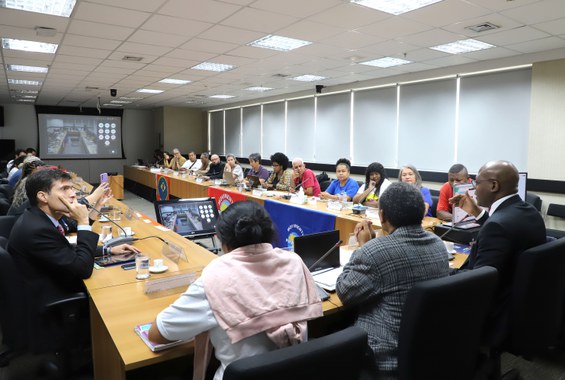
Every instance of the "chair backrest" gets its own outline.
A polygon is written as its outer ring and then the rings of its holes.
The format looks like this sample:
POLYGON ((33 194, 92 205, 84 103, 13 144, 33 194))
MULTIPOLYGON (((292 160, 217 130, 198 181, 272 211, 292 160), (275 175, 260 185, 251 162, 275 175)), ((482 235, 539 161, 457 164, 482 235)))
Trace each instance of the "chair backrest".
POLYGON ((542 199, 537 194, 529 192, 527 192, 526 197, 526 202, 530 204, 536 208, 537 210, 541 212, 542 203, 542 199))
POLYGON ((551 203, 548 205, 547 215, 552 216, 563 218, 565 218, 565 205, 562 205, 551 203))
POLYGON ((0 216, 5 215, 7 214, 11 204, 10 203, 7 199, 3 198, 0 198, 0 216))
POLYGON ((493 300, 498 278, 497 269, 490 267, 483 267, 451 276, 418 283, 410 290, 404 303, 398 342, 398 360, 399 376, 400 380, 417 379, 430 379, 439 380, 456 378, 460 380, 472 379, 478 367, 481 335, 489 309, 493 300))
POLYGON ((558 239, 526 250, 519 256, 515 272, 511 303, 510 319, 510 333, 509 350, 518 354, 529 355, 541 352, 558 341, 563 322, 563 299, 565 292, 565 239, 558 239))
POLYGON ((2 343, 7 348, 2 354, 0 358, 0 367, 8 363, 9 357, 19 352, 23 352, 28 347, 27 324, 26 292, 25 294, 23 281, 11 256, 3 247, 0 247, 0 325, 2 332, 2 343))
POLYGON ((1 215, 0 218, 0 237, 10 238, 9 237, 10 233, 15 222, 18 218, 17 216, 9 215, 1 215))
POLYGON ((224 380, 309 380, 355 380, 359 379, 361 367, 364 355, 367 349, 367 333, 358 327, 350 327, 338 332, 293 346, 284 348, 259 355, 238 360, 228 365, 224 373, 224 380))
POLYGON ((433 217, 437 217, 437 207, 439 200, 439 196, 431 195, 432 203, 432 204, 430 207, 431 213, 433 217))
POLYGON ((440 193, 440 191, 435 189, 429 189, 430 193, 430 195, 439 197, 440 193))

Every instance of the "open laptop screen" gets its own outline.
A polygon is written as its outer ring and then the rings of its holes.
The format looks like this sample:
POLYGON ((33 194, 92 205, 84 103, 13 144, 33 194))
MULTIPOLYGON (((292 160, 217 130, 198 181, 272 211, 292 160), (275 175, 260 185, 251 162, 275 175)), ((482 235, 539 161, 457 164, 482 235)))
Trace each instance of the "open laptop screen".
POLYGON ((158 201, 154 202, 156 218, 159 223, 181 235, 189 238, 214 234, 218 216, 217 206, 214 198, 193 198, 189 199, 181 199, 158 201))
MULTIPOLYGON (((339 234, 339 230, 323 232, 300 236, 296 236, 294 239, 294 250, 302 259, 307 267, 309 268, 340 240, 339 234)), ((340 266, 339 251, 339 247, 334 247, 336 249, 317 265, 316 268, 312 268, 310 272, 315 272, 324 269, 336 268, 340 266)))

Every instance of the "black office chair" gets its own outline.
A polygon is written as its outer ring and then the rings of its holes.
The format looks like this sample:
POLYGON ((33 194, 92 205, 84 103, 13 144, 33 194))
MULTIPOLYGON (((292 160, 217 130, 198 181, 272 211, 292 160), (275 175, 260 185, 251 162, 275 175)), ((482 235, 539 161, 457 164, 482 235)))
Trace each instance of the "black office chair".
POLYGON ((430 205, 430 207, 431 213, 433 217, 437 217, 437 207, 439 200, 439 196, 432 195, 431 197, 432 201, 432 205, 430 205))
POLYGON ((433 189, 429 189, 430 193, 430 195, 439 197, 440 193, 440 191, 438 190, 433 189))
MULTIPOLYGON (((550 203, 547 212, 547 216, 550 216, 565 219, 565 205, 561 205, 552 203, 550 203)), ((549 236, 554 237, 558 239, 565 237, 565 231, 557 229, 551 229, 547 228, 545 233, 549 236)))
POLYGON ((228 365, 223 376, 223 380, 318 380, 358 380, 364 355, 367 349, 367 333, 358 327, 350 327, 338 332, 293 346, 284 348, 259 355, 238 360, 228 365))
POLYGON ((398 357, 399 379, 404 380, 422 379, 447 380, 455 379, 466 380, 486 378, 486 374, 481 378, 482 361, 480 354, 481 336, 494 295, 498 279, 497 269, 490 267, 482 267, 478 269, 450 276, 418 283, 410 290, 404 303, 398 341, 398 357))
POLYGON ((10 233, 14 224, 18 217, 17 216, 9 215, 3 215, 1 216, 0 217, 0 237, 9 238, 10 233))
POLYGON ((69 379, 71 374, 82 369, 90 364, 90 353, 79 337, 84 336, 84 328, 80 323, 81 317, 88 316, 88 305, 85 293, 72 294, 62 298, 53 298, 46 303, 38 310, 34 310, 24 282, 12 257, 4 248, 0 247, 0 326, 2 333, 2 348, 0 352, 0 367, 7 367, 12 360, 27 354, 36 354, 53 353, 52 358, 47 358, 37 366, 37 379, 41 378, 41 373, 51 379, 69 379))
POLYGON ((6 198, 0 197, 0 216, 7 215, 9 209, 11 204, 6 198))
POLYGON ((526 250, 519 256, 516 267, 510 305, 509 334, 507 339, 491 349, 491 354, 496 364, 494 378, 513 379, 520 379, 517 370, 513 370, 500 377, 500 361, 501 353, 506 351, 529 360, 539 354, 547 352, 549 348, 559 343, 561 330, 563 326, 564 310, 563 298, 565 291, 565 239, 558 239, 526 250))
POLYGON ((526 202, 530 204, 536 208, 540 213, 541 211, 542 203, 542 199, 537 194, 529 192, 527 192, 526 197, 526 202))
POLYGON ((3 197, 9 200, 12 198, 14 189, 8 184, 0 184, 0 197, 3 197))

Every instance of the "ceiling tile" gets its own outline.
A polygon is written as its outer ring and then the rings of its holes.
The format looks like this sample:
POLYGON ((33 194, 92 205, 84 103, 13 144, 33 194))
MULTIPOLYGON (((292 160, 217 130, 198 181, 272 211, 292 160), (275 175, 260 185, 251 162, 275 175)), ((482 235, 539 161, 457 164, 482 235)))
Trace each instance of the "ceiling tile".
POLYGON ((252 31, 220 25, 215 25, 198 36, 201 38, 218 41, 239 44, 247 44, 266 35, 263 33, 252 31))
POLYGON ((282 1, 278 0, 259 0, 250 5, 251 7, 272 12, 284 14, 300 18, 307 17, 316 13, 327 9, 330 7, 338 5, 344 2, 337 0, 310 0, 306 1, 300 0, 286 0, 282 1))
POLYGON ((132 34, 135 29, 116 25, 108 25, 106 24, 102 25, 98 23, 80 20, 72 20, 69 27, 68 33, 85 36, 117 40, 125 40, 132 34))
POLYGON ((492 44, 496 46, 506 45, 528 41, 542 38, 550 36, 546 33, 526 26, 507 31, 503 31, 482 36, 476 40, 478 40, 492 44))
POLYGON ((176 16, 182 15, 183 18, 213 23, 217 23, 241 9, 241 7, 236 5, 224 3, 216 1, 190 0, 169 0, 165 5, 158 10, 158 13, 163 15, 176 16))
POLYGON ((127 41, 130 42, 144 44, 149 44, 161 46, 172 47, 176 47, 186 42, 188 37, 180 35, 174 34, 169 34, 151 31, 137 30, 127 41))
POLYGON ((372 10, 368 8, 349 3, 347 3, 332 8, 314 15, 309 18, 310 20, 341 28, 345 28, 351 30, 359 28, 363 26, 375 23, 390 17, 388 14, 381 12, 372 10))
POLYGON ((269 13, 264 11, 250 8, 244 8, 233 15, 222 21, 222 24, 238 28, 247 29, 264 33, 270 34, 299 20, 297 18, 285 15, 269 13))
POLYGON ((85 2, 78 2, 72 14, 74 14, 73 19, 91 21, 106 24, 137 28, 150 16, 150 13, 132 10, 85 2))
POLYGON ((208 40, 198 38, 194 38, 180 47, 181 49, 190 50, 221 54, 232 50, 239 46, 235 44, 208 40))
POLYGON ((165 33, 176 34, 188 37, 195 36, 212 26, 214 24, 193 20, 188 20, 185 18, 174 17, 162 15, 152 15, 141 27, 141 29, 165 33))
POLYGON ((114 0, 87 0, 88 2, 108 5, 111 6, 118 6, 122 8, 137 10, 141 11, 152 12, 156 11, 166 0, 121 0, 117 2, 114 0))
POLYGON ((76 35, 70 34, 66 34, 64 41, 65 46, 85 47, 97 49, 110 50, 114 50, 122 43, 117 40, 111 40, 100 38, 95 38, 76 35))

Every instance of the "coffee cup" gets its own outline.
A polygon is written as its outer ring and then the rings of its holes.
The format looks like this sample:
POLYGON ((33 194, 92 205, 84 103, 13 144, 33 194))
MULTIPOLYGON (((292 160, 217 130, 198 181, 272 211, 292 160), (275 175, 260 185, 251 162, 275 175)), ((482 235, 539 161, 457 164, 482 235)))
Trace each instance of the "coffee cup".
POLYGON ((153 262, 153 267, 156 269, 160 269, 163 265, 163 259, 154 259, 153 262))

